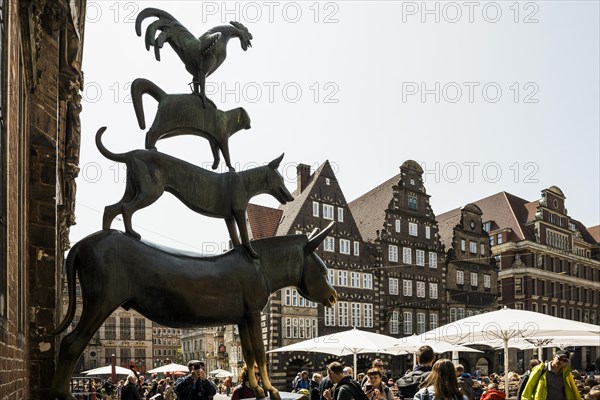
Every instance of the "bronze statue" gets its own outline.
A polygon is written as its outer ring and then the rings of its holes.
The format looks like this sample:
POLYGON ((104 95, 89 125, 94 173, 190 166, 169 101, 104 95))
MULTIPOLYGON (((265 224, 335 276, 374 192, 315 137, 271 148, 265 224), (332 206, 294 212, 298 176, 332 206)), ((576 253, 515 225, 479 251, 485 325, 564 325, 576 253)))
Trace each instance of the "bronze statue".
POLYGON ((211 101, 211 107, 204 109, 200 97, 192 94, 167 94, 154 83, 146 79, 139 78, 133 81, 131 88, 132 99, 138 123, 141 129, 145 129, 145 125, 142 95, 147 93, 159 102, 157 113, 151 127, 146 134, 145 148, 156 150, 155 143, 161 139, 179 135, 188 134, 201 136, 209 140, 214 160, 211 169, 217 169, 220 160, 219 149, 223 154, 224 159, 230 171, 235 171, 231 164, 228 143, 229 137, 240 130, 250 128, 250 118, 246 111, 241 107, 225 112, 218 110, 211 101))
POLYGON ((137 35, 141 36, 141 24, 144 19, 150 17, 160 18, 152 23, 146 28, 145 43, 147 50, 154 45, 156 59, 160 62, 160 50, 165 42, 169 43, 183 62, 187 71, 193 76, 194 93, 202 96, 204 106, 206 104, 205 83, 206 77, 212 74, 225 60, 227 43, 231 37, 239 37, 242 49, 246 51, 251 45, 252 36, 248 29, 240 23, 233 21, 228 25, 218 26, 210 29, 197 39, 189 31, 170 14, 162 10, 154 8, 146 8, 139 13, 136 19, 135 28, 137 35), (162 32, 155 38, 156 31, 162 32))
MULTIPOLYGON (((267 375, 265 350, 262 339, 260 314, 272 293, 285 287, 295 287, 307 299, 329 307, 336 302, 336 292, 328 281, 326 265, 314 252, 333 227, 333 222, 317 235, 292 235, 258 240, 253 243, 262 255, 260 260, 253 260, 239 247, 220 256, 198 257, 162 249, 114 230, 99 231, 83 239, 73 246, 66 260, 69 301, 67 314, 55 331, 55 335, 65 330, 73 319, 76 308, 76 274, 78 274, 83 304, 82 314, 75 328, 62 339, 56 371, 52 386, 52 396, 62 400, 75 399, 69 392, 69 381, 77 360, 92 337, 109 315, 120 306, 134 309, 151 320, 168 327, 185 328, 231 324, 238 324, 245 363, 258 365, 264 389, 268 391, 273 399, 280 399, 278 392, 272 385, 267 375)), ((265 393, 258 385, 253 373, 248 379, 257 397, 264 397, 265 393)))
POLYGON ((286 187, 283 178, 277 170, 284 154, 266 165, 240 172, 228 172, 221 174, 212 172, 158 151, 136 150, 120 154, 111 153, 101 142, 101 137, 107 127, 103 127, 96 133, 96 144, 101 154, 112 161, 125 163, 127 167, 127 179, 125 193, 120 201, 105 208, 103 219, 103 229, 110 229, 111 222, 118 214, 122 214, 126 232, 136 238, 140 238, 139 234, 133 230, 131 218, 134 212, 153 203, 167 190, 192 210, 201 214, 213 217, 224 218, 231 238, 234 245, 243 245, 253 257, 258 257, 250 242, 246 221, 246 211, 249 200, 259 194, 270 194, 283 204, 294 199, 286 187), (239 239, 236 230, 236 224, 239 231, 239 239))

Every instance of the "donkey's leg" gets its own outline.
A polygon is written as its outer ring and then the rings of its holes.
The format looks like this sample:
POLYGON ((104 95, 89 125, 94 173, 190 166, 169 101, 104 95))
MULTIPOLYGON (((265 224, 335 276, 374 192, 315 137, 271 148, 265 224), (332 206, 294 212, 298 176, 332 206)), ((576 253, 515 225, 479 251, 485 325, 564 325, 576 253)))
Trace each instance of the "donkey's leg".
POLYGON ((268 376, 268 373, 266 365, 266 355, 262 337, 262 331, 260 321, 260 313, 254 312, 249 319, 248 317, 246 323, 249 330, 249 336, 252 343, 252 350, 254 357, 259 369, 264 389, 270 393, 272 399, 280 400, 280 396, 278 390, 273 387, 268 376))
POLYGON ((240 323, 238 326, 244 359, 248 369, 248 379, 250 387, 253 389, 257 398, 265 398, 265 391, 258 384, 258 382, 254 373, 254 366, 256 361, 254 357, 254 350, 252 346, 253 341, 250 335, 251 330, 249 326, 251 318, 247 318, 244 322, 240 323))
POLYGON ((104 299, 94 298, 87 298, 88 303, 84 306, 81 317, 76 327, 67 335, 62 339, 60 347, 59 356, 51 389, 51 399, 56 398, 62 400, 76 400, 69 392, 69 382, 76 362, 95 333, 100 327, 104 321, 116 307, 109 305, 104 299))
POLYGON ((259 258, 259 254, 254 250, 250 243, 248 231, 248 225, 246 221, 247 220, 246 215, 247 217, 246 210, 235 210, 234 215, 240 234, 241 241, 242 243, 249 253, 251 257, 255 258, 259 258))

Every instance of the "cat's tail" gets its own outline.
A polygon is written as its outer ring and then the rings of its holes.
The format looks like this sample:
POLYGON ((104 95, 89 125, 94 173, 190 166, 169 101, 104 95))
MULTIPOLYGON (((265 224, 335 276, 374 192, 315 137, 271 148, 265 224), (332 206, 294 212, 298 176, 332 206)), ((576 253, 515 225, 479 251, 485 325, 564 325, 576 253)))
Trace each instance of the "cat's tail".
POLYGON ((102 126, 97 132, 95 140, 96 140, 96 145, 101 154, 105 157, 113 161, 125 163, 126 159, 125 154, 119 154, 110 152, 102 143, 101 138, 103 134, 107 128, 102 126))
POLYGON ((145 93, 151 95, 158 103, 167 94, 162 89, 152 82, 143 78, 136 78, 131 85, 131 93, 132 101, 140 129, 145 129, 146 127, 143 106, 142 97, 145 93))

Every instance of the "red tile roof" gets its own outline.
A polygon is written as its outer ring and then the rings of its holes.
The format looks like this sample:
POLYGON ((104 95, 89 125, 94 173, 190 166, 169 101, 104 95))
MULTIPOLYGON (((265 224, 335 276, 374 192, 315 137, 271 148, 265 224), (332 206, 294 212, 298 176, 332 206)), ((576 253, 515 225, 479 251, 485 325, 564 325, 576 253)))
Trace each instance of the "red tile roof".
POLYGON ((596 243, 600 243, 600 225, 598 225, 596 226, 587 228, 587 230, 588 232, 595 241, 596 243))
POLYGON ((275 236, 283 213, 282 210, 254 204, 249 204, 247 209, 248 219, 252 234, 254 240, 275 236))

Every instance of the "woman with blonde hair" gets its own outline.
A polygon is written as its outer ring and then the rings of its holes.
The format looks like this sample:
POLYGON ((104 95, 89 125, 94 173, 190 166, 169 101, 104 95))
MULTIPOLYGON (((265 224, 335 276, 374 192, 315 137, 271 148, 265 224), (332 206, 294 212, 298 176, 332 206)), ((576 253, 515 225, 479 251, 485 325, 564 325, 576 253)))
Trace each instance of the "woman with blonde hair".
POLYGON ((434 363, 431 373, 427 377, 424 383, 424 387, 415 394, 414 399, 425 400, 468 400, 466 396, 462 394, 459 388, 456 374, 456 370, 451 360, 445 359, 440 359, 434 363))

